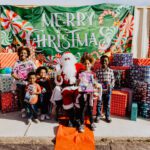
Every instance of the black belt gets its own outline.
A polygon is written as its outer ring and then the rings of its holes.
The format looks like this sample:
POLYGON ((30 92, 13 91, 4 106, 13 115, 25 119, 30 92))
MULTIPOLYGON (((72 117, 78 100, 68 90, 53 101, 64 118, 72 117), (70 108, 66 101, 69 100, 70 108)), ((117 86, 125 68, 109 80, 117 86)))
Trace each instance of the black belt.
POLYGON ((75 86, 77 84, 66 84, 61 86, 64 88, 70 86, 75 86))

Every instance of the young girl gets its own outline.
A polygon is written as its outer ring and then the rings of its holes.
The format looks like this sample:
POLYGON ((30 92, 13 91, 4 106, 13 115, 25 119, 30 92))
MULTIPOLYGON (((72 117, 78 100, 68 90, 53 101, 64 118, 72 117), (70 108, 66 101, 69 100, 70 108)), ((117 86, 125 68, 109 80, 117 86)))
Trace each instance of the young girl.
POLYGON ((39 80, 38 78, 37 82, 40 86, 42 91, 40 95, 40 102, 41 114, 41 118, 40 118, 42 121, 46 119, 50 119, 50 115, 49 112, 51 111, 49 111, 51 107, 51 105, 50 100, 49 102, 52 92, 52 87, 50 81, 47 76, 48 71, 46 67, 42 66, 43 67, 39 67, 37 70, 37 74, 39 75, 39 80))
POLYGON ((85 71, 79 74, 79 94, 76 101, 76 106, 81 109, 78 110, 80 111, 79 113, 80 123, 79 128, 79 132, 84 132, 84 120, 86 108, 87 108, 89 117, 90 119, 90 126, 91 130, 94 130, 95 126, 93 119, 93 113, 92 115, 93 109, 93 102, 94 86, 98 84, 97 83, 95 80, 95 76, 94 72, 91 71, 91 68, 94 63, 94 59, 91 55, 87 55, 84 59, 83 61, 82 59, 84 66, 85 64, 85 71))
POLYGON ((38 96, 41 92, 41 88, 40 87, 36 82, 36 73, 34 72, 30 72, 28 75, 28 82, 29 82, 26 87, 26 92, 24 102, 25 102, 25 106, 27 114, 28 121, 27 122, 29 125, 32 121, 32 119, 37 123, 39 123, 39 120, 37 118, 37 105, 36 105, 38 101, 38 96))
MULTIPOLYGON (((25 87, 28 73, 32 71, 35 71, 36 70, 36 66, 35 65, 32 61, 28 59, 30 55, 30 51, 28 47, 21 47, 18 49, 18 53, 19 59, 15 64, 13 68, 12 75, 12 77, 14 77, 16 81, 17 89, 16 89, 18 97, 18 103, 19 107, 22 111, 23 113, 25 110, 24 107, 24 103, 25 87)), ((25 113, 22 114, 22 117, 25 117, 25 113)))

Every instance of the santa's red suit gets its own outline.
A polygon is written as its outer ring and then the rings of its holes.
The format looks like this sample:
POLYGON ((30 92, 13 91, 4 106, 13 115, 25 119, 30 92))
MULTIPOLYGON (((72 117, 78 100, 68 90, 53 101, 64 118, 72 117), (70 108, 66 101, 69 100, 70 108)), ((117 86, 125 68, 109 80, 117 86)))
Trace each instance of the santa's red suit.
MULTIPOLYGON (((56 84, 56 85, 60 85, 62 88, 63 107, 66 110, 68 110, 74 107, 74 105, 76 98, 78 94, 78 88, 76 84, 77 84, 77 78, 79 73, 85 69, 85 67, 80 63, 75 63, 71 65, 69 64, 72 60, 73 58, 71 57, 74 57, 73 54, 69 53, 64 53, 63 55, 66 55, 64 57, 62 56, 62 59, 69 59, 68 62, 68 72, 65 73, 64 74, 63 65, 62 63, 62 69, 59 74, 60 76, 60 80, 55 80, 56 84), (67 73, 74 67, 75 69, 75 73, 72 75, 68 77, 66 74, 69 74, 67 73)), ((66 65, 67 67, 67 64, 66 65)))

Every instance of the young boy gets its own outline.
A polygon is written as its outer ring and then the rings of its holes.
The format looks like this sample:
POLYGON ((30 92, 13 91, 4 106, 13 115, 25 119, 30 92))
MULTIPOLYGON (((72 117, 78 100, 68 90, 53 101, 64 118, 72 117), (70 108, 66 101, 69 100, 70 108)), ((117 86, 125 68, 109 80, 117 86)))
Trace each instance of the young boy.
POLYGON ((109 57, 105 55, 103 55, 100 59, 100 60, 102 67, 96 71, 96 75, 99 83, 101 83, 103 88, 102 99, 102 101, 100 98, 97 104, 97 109, 96 120, 94 121, 99 122, 101 113, 101 110, 102 102, 103 104, 105 115, 106 122, 109 123, 111 122, 110 113, 110 104, 112 89, 114 86, 114 81, 115 83, 113 70, 108 67, 109 63, 109 57))
POLYGON ((46 67, 42 66, 43 67, 39 67, 37 70, 37 73, 39 77, 38 78, 37 82, 40 86, 42 91, 40 95, 40 104, 41 114, 41 118, 40 118, 42 121, 46 119, 50 119, 50 116, 49 111, 51 106, 50 99, 52 92, 51 84, 50 81, 47 76, 48 71, 46 67))
POLYGON ((28 82, 29 82, 27 86, 26 87, 26 92, 24 101, 25 103, 25 107, 27 114, 28 121, 27 122, 29 125, 32 121, 32 119, 37 123, 40 121, 37 118, 37 107, 36 105, 38 101, 38 96, 41 92, 41 88, 40 87, 36 82, 36 73, 34 72, 30 72, 28 75, 28 82))

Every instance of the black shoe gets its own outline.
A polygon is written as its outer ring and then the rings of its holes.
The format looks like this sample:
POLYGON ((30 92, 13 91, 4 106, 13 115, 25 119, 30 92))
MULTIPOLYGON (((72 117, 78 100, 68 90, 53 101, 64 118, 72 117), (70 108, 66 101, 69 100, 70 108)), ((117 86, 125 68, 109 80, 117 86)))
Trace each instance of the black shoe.
POLYGON ((55 138, 51 140, 54 145, 56 144, 56 138, 55 138))
POLYGON ((112 122, 111 118, 107 118, 105 119, 107 123, 111 123, 112 122))
POLYGON ((59 122, 59 120, 57 116, 55 116, 55 121, 58 122, 59 122))
POLYGON ((100 121, 100 116, 96 116, 95 121, 97 123, 101 122, 100 121))

